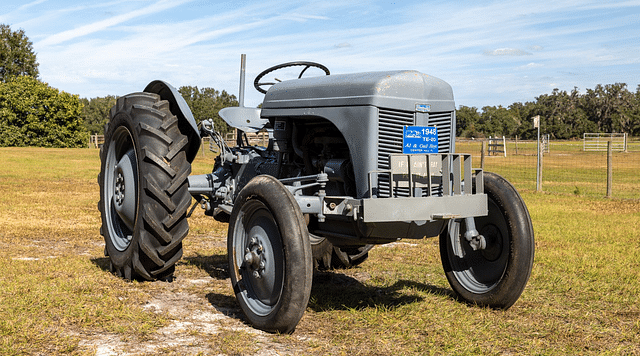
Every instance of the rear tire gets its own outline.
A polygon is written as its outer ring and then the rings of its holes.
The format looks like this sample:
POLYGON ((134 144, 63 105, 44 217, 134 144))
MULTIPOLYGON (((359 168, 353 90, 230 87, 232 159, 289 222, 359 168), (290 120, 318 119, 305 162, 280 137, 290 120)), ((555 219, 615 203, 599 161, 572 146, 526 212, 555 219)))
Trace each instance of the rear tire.
POLYGON ((514 187, 502 177, 494 173, 484 172, 484 191, 488 198, 488 215, 475 218, 476 230, 486 238, 486 249, 474 251, 464 236, 466 228, 463 220, 451 220, 440 237, 440 250, 442 262, 446 276, 454 292, 461 298, 469 303, 501 309, 506 309, 515 303, 523 291, 530 276, 534 259, 534 233, 529 213, 524 202, 514 187))
POLYGON ((105 240, 105 253, 110 259, 112 272, 126 279, 161 280, 171 279, 177 262, 182 256, 182 241, 189 229, 186 214, 191 201, 187 180, 192 168, 186 157, 188 138, 178 129, 178 119, 170 111, 168 102, 160 100, 159 95, 148 93, 135 93, 120 98, 110 112, 110 119, 105 130, 105 143, 101 150, 101 171, 98 177, 100 188, 100 201, 98 205, 102 221, 101 232, 105 240))
POLYGON ((241 190, 235 201, 229 224, 228 246, 229 269, 232 286, 240 307, 250 323, 255 327, 269 332, 292 333, 308 305, 313 275, 313 265, 311 247, 305 221, 299 207, 292 194, 275 177, 263 175, 254 178, 241 190))

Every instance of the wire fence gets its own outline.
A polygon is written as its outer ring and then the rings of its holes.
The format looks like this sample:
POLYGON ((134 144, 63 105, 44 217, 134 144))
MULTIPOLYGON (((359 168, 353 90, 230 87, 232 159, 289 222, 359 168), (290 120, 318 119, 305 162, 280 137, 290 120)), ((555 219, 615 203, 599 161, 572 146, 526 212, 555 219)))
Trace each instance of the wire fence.
MULTIPOLYGON (((545 142, 542 159, 542 169, 541 190, 545 192, 604 198, 607 194, 607 151, 586 151, 583 140, 569 141, 549 141, 545 142)), ((482 167, 486 171, 498 173, 507 179, 519 190, 535 191, 537 176, 537 142, 498 138, 491 142, 502 142, 504 147, 490 146, 486 141, 484 159, 482 152, 483 140, 456 140, 456 153, 472 153, 474 167, 482 167)), ((612 152, 611 197, 625 199, 640 199, 640 138, 627 138, 625 151, 616 150, 612 152)), ((266 145, 268 138, 258 135, 247 137, 251 144, 266 145)), ((103 142, 103 136, 92 137, 90 147, 99 148, 103 142)), ((202 157, 217 153, 209 153, 209 142, 204 142, 201 151, 202 157)), ((234 145, 235 137, 228 137, 230 144, 234 145)))
MULTIPOLYGON (((605 197, 607 193, 607 151, 584 151, 583 141, 548 141, 548 148, 542 156, 542 169, 541 190, 545 192, 595 197, 605 197)), ((473 155, 474 166, 479 167, 483 161, 484 170, 497 173, 505 177, 520 190, 536 191, 537 167, 537 141, 520 141, 505 139, 506 156, 485 154, 482 160, 482 141, 470 141, 458 140, 456 144, 456 151, 462 153, 469 153, 473 155)), ((628 141, 626 152, 612 152, 612 166, 611 197, 625 199, 640 199, 640 180, 637 176, 640 172, 640 139, 636 138, 628 141)))

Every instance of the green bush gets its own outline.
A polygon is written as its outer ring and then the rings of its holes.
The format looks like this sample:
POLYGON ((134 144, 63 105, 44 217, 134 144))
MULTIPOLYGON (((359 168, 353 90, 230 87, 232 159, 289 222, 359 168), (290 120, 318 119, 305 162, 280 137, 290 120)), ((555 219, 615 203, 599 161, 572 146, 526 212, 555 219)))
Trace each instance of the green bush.
POLYGON ((88 141, 88 134, 83 126, 82 111, 82 106, 78 97, 51 87, 47 84, 28 76, 18 76, 5 83, 0 83, 0 146, 31 146, 64 148, 69 147, 84 147, 88 141))

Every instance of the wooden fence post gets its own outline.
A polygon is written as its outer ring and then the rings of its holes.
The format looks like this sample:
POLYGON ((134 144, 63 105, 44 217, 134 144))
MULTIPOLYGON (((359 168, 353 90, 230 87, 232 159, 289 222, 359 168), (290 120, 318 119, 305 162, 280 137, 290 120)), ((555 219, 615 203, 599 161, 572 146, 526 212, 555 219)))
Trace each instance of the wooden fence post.
POLYGON ((606 197, 611 199, 612 195, 612 174, 613 170, 612 165, 612 144, 611 140, 609 140, 607 146, 607 180, 606 197))
POLYGON ((538 192, 542 192, 542 180, 543 160, 543 150, 544 152, 543 146, 540 142, 540 137, 538 134, 537 156, 537 172, 536 191, 538 192))
POLYGON ((484 169, 485 153, 485 140, 482 140, 481 143, 481 169, 485 170, 484 169))
POLYGON ((503 136, 503 145, 504 157, 507 157, 506 139, 504 135, 503 136))

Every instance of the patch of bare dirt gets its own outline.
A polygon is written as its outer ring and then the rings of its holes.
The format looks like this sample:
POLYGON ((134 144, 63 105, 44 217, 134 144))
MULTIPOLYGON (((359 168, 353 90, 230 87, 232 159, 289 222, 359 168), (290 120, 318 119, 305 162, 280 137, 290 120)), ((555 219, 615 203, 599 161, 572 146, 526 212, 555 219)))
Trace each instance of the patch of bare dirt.
MULTIPOLYGON (((79 348, 81 352, 95 352, 95 356, 123 356, 164 354, 183 355, 201 355, 240 354, 262 356, 308 354, 303 347, 309 338, 299 333, 284 337, 267 333, 253 328, 242 320, 243 316, 233 297, 215 291, 230 289, 230 281, 220 258, 203 257, 197 254, 190 254, 185 247, 185 255, 176 268, 176 279, 171 282, 146 282, 149 293, 149 299, 141 306, 144 310, 162 315, 168 321, 166 325, 147 335, 144 341, 124 334, 85 332, 72 335, 80 339, 79 348), (236 345, 243 342, 247 345, 236 345)), ((212 243, 211 238, 198 241, 212 243)))
MULTIPOLYGON (((173 292, 168 290, 151 298, 143 308, 149 311, 161 314, 169 319, 169 324, 159 329, 145 340, 130 340, 124 335, 108 334, 110 333, 82 335, 83 339, 80 343, 80 348, 95 351, 96 356, 129 355, 138 355, 164 353, 173 353, 183 355, 211 354, 211 345, 215 337, 223 332, 234 331, 240 331, 255 335, 255 340, 261 344, 261 351, 255 355, 282 355, 293 354, 285 350, 273 350, 279 345, 271 345, 270 335, 245 325, 238 319, 232 316, 236 311, 223 309, 219 310, 205 299, 199 297, 193 294, 182 292, 173 292)), ((182 283, 204 283, 200 280, 189 280, 182 283)))

